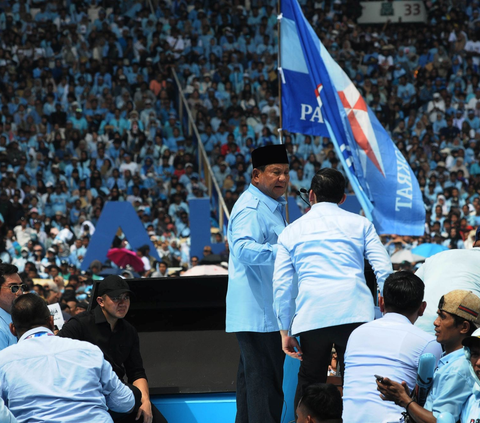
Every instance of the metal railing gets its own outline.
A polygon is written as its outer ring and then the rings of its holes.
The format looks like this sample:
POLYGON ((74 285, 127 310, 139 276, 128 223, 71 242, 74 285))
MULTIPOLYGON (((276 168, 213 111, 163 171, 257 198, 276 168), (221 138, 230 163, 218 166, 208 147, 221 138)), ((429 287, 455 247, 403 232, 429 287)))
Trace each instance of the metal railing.
POLYGON ((209 161, 207 153, 204 148, 200 135, 189 106, 186 99, 177 74, 172 67, 172 72, 178 91, 179 100, 178 102, 179 118, 181 122, 187 119, 187 132, 189 136, 193 136, 198 149, 198 171, 199 175, 203 176, 211 202, 212 207, 217 216, 220 229, 224 229, 229 219, 230 215, 224 200, 222 192, 214 175, 209 161))

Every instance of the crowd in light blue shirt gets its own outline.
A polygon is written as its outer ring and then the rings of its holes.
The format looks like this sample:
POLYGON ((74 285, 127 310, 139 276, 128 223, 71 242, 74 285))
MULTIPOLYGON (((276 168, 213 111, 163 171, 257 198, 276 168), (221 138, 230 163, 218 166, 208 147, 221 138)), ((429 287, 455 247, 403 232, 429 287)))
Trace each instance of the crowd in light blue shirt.
POLYGON ((134 405, 134 397, 132 391, 120 381, 98 347, 87 342, 57 337, 44 326, 28 330, 19 340, 18 344, 0 351, 0 395, 9 409, 19 421, 27 421, 31 423, 50 422, 48 423, 79 422, 111 423, 112 419, 106 408, 122 413, 130 412, 134 405))
POLYGON ((256 186, 250 185, 246 192, 240 197, 233 208, 228 227, 228 240, 230 248, 229 267, 229 282, 227 296, 227 305, 226 328, 227 332, 249 331, 254 332, 273 332, 279 330, 273 310, 273 301, 272 278, 275 258, 277 251, 277 237, 286 227, 285 212, 285 199, 282 197, 276 200, 264 194, 256 186))

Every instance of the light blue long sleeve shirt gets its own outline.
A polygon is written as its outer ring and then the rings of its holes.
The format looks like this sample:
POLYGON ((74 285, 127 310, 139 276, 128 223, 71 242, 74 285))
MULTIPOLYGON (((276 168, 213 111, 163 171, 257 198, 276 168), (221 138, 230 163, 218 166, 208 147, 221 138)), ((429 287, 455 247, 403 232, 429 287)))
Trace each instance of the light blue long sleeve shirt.
POLYGON ((51 423, 72 422, 112 423, 107 408, 124 414, 132 409, 135 401, 132 391, 120 381, 98 347, 87 342, 57 337, 45 327, 38 327, 26 332, 15 345, 0 351, 0 394, 6 405, 18 420, 33 423, 47 422, 51 423))
POLYGON ((465 357, 463 347, 453 352, 442 357, 435 372, 432 387, 428 395, 424 408, 432 412, 435 418, 438 418, 441 413, 451 413, 457 423, 463 408, 472 393, 474 382, 470 375, 469 362, 465 357))
POLYGON ((313 205, 310 211, 287 227, 279 237, 273 282, 274 296, 274 308, 281 331, 289 329, 292 335, 311 330, 352 323, 368 322, 374 319, 374 307, 373 298, 364 278, 364 257, 370 262, 377 278, 377 282, 382 293, 385 279, 392 271, 391 261, 372 224, 366 218, 343 210, 335 203, 321 202, 313 205), (296 293, 295 272, 298 276, 298 296, 296 293), (292 307, 292 301, 296 296, 295 307, 292 307))
POLYGON ((248 331, 255 332, 273 332, 279 330, 273 310, 273 299, 272 280, 275 258, 277 250, 277 238, 286 226, 285 215, 285 201, 283 197, 276 200, 264 194, 256 186, 250 185, 237 201, 234 206, 230 217, 228 231, 228 240, 230 249, 229 266, 229 278, 227 298, 226 332, 248 331))
POLYGON ((10 314, 1 308, 0 309, 0 351, 11 345, 18 343, 16 337, 12 334, 8 325, 12 322, 10 314))

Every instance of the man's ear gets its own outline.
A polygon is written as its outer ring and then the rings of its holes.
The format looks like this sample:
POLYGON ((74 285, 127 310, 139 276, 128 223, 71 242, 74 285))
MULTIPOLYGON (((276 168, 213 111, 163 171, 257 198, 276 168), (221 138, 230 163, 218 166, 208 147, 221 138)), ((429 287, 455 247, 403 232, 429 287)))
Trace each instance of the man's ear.
POLYGON ((308 197, 310 204, 315 204, 317 203, 317 199, 315 194, 313 190, 309 190, 309 194, 308 197))
POLYGON ((378 295, 379 307, 381 312, 384 313, 385 313, 385 306, 384 299, 379 293, 378 295))
POLYGON ((100 295, 96 300, 98 305, 101 306, 102 306, 103 302, 103 299, 100 295))
POLYGON ((51 315, 48 321, 48 328, 53 331, 54 331, 54 326, 55 328, 54 321, 54 317, 52 316, 51 315))
POLYGON ((346 194, 343 194, 343 196, 339 203, 337 204, 339 205, 343 204, 345 202, 346 198, 346 194))
POLYGON ((464 320, 462 324, 460 333, 465 334, 467 334, 470 330, 472 323, 468 321, 464 320))
POLYGON ((14 325, 12 324, 14 323, 10 323, 9 326, 10 331, 16 338, 17 336, 17 331, 14 325))
POLYGON ((425 310, 427 305, 426 301, 423 301, 419 309, 417 314, 419 317, 423 316, 425 310))

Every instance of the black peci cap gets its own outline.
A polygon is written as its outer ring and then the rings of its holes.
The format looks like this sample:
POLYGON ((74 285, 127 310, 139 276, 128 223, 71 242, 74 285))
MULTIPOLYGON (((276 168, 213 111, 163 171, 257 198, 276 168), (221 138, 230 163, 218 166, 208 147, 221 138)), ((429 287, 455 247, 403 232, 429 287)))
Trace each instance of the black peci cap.
POLYGON ((281 144, 282 145, 270 145, 262 147, 255 149, 252 153, 252 160, 253 168, 258 168, 264 166, 272 164, 289 164, 288 157, 286 150, 285 145, 281 144))

